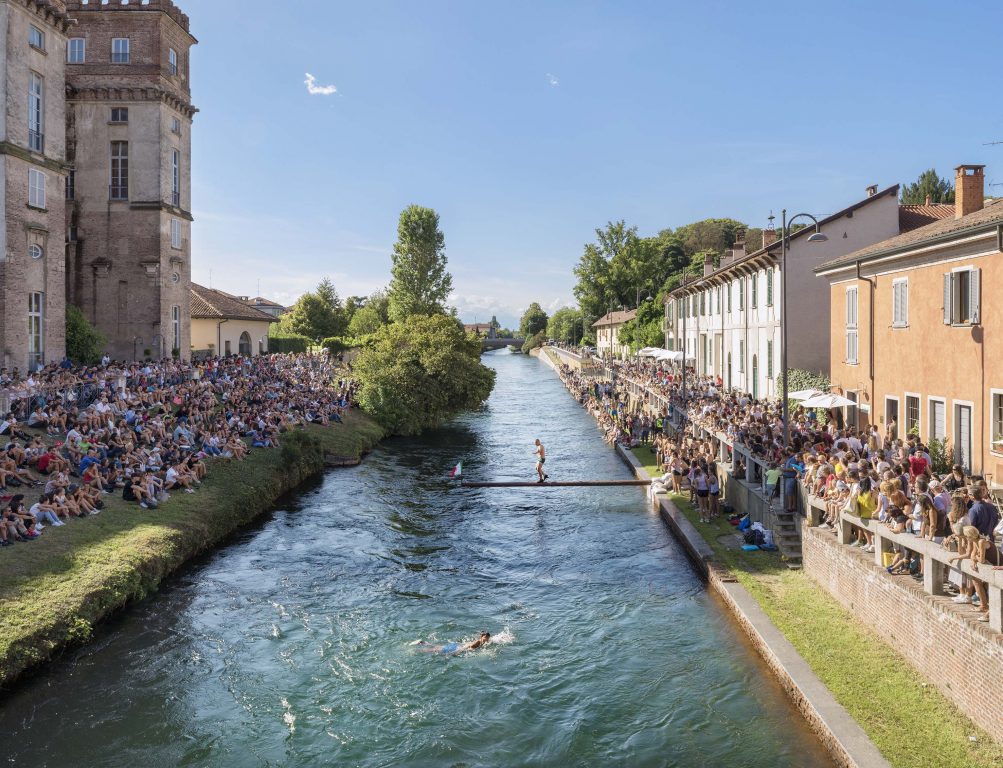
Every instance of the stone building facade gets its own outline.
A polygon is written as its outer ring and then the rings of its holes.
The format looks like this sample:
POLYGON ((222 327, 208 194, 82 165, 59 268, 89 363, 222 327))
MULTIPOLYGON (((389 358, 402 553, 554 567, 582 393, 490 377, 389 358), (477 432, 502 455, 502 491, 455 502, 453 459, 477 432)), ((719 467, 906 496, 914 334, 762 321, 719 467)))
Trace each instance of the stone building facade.
POLYGON ((156 358, 175 354, 187 360, 191 347, 190 321, 191 125, 196 110, 190 101, 189 50, 197 42, 189 30, 189 19, 169 0, 108 0, 66 0, 66 11, 76 22, 66 37, 66 159, 68 165, 66 278, 67 296, 109 340, 108 349, 113 358, 130 358, 139 354, 156 358))
POLYGON ((63 0, 0 0, 0 38, 5 66, 0 83, 4 108, 0 113, 0 186, 5 204, 0 226, 3 249, 0 253, 0 347, 3 367, 24 371, 62 358, 65 351, 65 264, 63 247, 65 235, 64 185, 66 176, 65 149, 64 47, 70 23, 63 0))

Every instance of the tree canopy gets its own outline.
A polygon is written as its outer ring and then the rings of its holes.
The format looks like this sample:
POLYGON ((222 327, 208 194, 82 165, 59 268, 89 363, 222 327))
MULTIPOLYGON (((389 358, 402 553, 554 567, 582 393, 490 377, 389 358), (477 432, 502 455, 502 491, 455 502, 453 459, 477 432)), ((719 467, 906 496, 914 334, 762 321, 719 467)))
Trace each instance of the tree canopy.
POLYGON ((662 328, 662 322, 664 315, 663 305, 660 299, 642 302, 635 317, 624 324, 618 332, 618 338, 620 342, 629 346, 634 353, 644 347, 661 347, 664 342, 664 332, 662 328))
POLYGON ((946 179, 940 178, 934 168, 922 172, 915 183, 903 185, 900 201, 904 204, 912 204, 917 205, 925 203, 928 195, 931 203, 955 203, 955 191, 952 183, 946 179))
POLYGON ((413 435, 435 426, 464 410, 477 407, 490 395, 496 372, 480 363, 481 346, 478 340, 465 334, 463 328, 454 318, 439 314, 410 316, 407 323, 394 323, 378 328, 356 358, 352 366, 361 383, 358 398, 364 410, 394 434, 413 435))
POLYGON ((566 343, 577 345, 581 341, 584 330, 584 325, 581 311, 575 308, 565 307, 556 311, 548 320, 546 333, 547 337, 566 343))
POLYGON ((520 323, 520 334, 525 340, 547 329, 548 316, 537 302, 532 302, 522 316, 520 323))
POLYGON ((297 301, 289 312, 282 316, 280 323, 280 331, 304 336, 318 344, 324 338, 341 335, 345 328, 346 323, 343 308, 333 283, 326 276, 319 284, 315 291, 303 294, 297 301))
POLYGON ((433 314, 445 312, 445 303, 452 288, 452 277, 446 270, 447 261, 444 250, 444 236, 439 227, 439 217, 435 210, 412 204, 400 214, 398 226, 398 238, 393 248, 392 263, 392 278, 388 291, 390 319, 395 322, 416 314, 433 314))

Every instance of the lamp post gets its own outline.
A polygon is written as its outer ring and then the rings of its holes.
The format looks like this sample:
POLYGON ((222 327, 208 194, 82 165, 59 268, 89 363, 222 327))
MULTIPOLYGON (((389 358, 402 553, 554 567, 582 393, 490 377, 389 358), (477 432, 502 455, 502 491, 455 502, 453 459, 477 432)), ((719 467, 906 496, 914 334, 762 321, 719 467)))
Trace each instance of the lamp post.
POLYGON ((786 451, 790 442, 788 383, 788 367, 787 318, 788 312, 786 291, 787 277, 786 259, 790 244, 790 227, 794 220, 800 217, 805 217, 811 220, 815 226, 815 232, 806 239, 808 243, 819 243, 828 241, 827 236, 820 232, 819 221, 815 216, 807 213, 799 213, 787 220, 787 211, 783 208, 782 213, 781 286, 781 337, 782 349, 781 354, 782 376, 782 410, 784 449, 786 451))
POLYGON ((640 293, 643 286, 648 294, 645 299, 645 301, 649 301, 653 298, 651 295, 649 290, 645 284, 640 287, 636 287, 636 292, 635 309, 638 309, 640 304, 640 293))

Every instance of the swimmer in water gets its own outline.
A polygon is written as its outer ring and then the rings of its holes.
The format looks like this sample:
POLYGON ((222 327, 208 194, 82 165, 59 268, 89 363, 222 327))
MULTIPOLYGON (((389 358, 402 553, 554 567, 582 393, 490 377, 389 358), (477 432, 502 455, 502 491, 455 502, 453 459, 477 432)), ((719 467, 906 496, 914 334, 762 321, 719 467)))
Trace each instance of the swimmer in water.
POLYGON ((447 643, 441 646, 432 646, 421 648, 420 651, 428 653, 437 653, 449 655, 475 650, 484 647, 490 642, 490 633, 482 631, 477 640, 466 643, 447 643))

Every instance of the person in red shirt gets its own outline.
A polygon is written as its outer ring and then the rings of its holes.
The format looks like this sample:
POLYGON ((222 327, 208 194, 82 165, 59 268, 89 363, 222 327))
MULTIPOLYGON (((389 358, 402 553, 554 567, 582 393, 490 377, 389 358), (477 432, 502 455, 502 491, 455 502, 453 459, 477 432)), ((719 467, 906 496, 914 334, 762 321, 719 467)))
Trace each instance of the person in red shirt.
POLYGON ((920 446, 909 458, 909 468, 910 474, 913 480, 924 473, 929 465, 922 451, 920 446))

